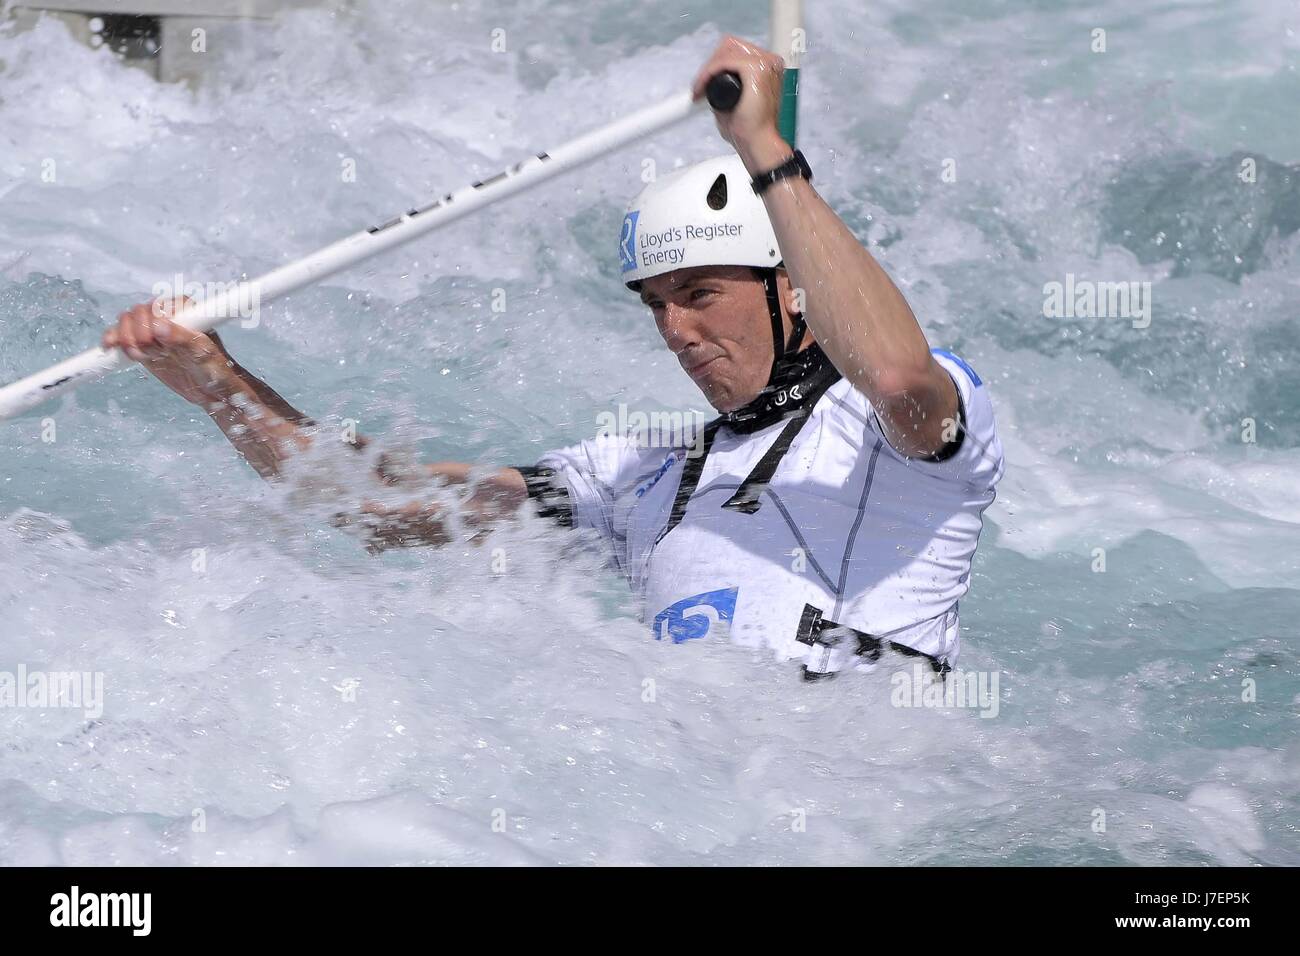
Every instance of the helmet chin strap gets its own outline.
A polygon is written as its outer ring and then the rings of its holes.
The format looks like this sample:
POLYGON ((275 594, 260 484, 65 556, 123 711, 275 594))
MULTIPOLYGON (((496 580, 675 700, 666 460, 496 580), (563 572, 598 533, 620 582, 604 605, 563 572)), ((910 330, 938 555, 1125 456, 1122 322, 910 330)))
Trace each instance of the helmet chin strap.
POLYGON ((773 360, 768 381, 769 386, 774 385, 781 362, 786 356, 797 352, 803 340, 806 330, 806 324, 801 313, 792 313, 792 330, 789 340, 785 339, 780 303, 780 299, 775 268, 766 268, 761 271, 773 335, 773 360))

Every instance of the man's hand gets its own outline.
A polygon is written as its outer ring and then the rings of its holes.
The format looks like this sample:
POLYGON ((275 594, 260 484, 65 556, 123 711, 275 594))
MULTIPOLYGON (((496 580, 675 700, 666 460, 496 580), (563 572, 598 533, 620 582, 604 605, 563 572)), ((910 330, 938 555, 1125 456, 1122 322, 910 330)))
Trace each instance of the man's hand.
POLYGON ((697 75, 693 87, 695 99, 703 98, 708 81, 716 74, 729 71, 737 73, 741 77, 742 95, 732 112, 715 112, 717 127, 723 138, 735 148, 752 176, 766 171, 782 163, 793 151, 778 133, 778 120, 782 94, 783 61, 780 56, 734 36, 726 36, 697 75))
MULTIPOLYGON (((495 524, 515 515, 528 499, 527 486, 522 474, 514 468, 503 468, 475 479, 473 467, 467 463, 445 462, 419 466, 417 472, 401 476, 392 475, 381 460, 379 475, 387 485, 418 483, 420 479, 439 479, 451 485, 471 486, 469 495, 463 498, 458 508, 461 520, 461 531, 469 542, 480 542, 495 524)), ((394 506, 371 501, 363 502, 359 513, 342 513, 335 516, 334 525, 340 528, 359 527, 367 535, 367 548, 376 554, 389 548, 423 545, 442 545, 452 540, 452 531, 446 524, 447 513, 443 505, 426 499, 394 506)))
POLYGON ((188 299, 167 300, 159 299, 151 303, 139 304, 120 314, 116 325, 105 331, 101 342, 105 349, 120 348, 132 359, 140 363, 166 386, 193 404, 203 407, 226 400, 241 385, 226 354, 211 337, 177 324, 170 318, 190 303, 188 299))

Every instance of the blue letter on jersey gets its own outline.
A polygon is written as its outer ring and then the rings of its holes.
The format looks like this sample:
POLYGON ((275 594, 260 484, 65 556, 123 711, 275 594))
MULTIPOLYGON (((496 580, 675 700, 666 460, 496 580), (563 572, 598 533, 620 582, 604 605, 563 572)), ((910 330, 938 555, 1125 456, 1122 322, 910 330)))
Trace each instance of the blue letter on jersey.
POLYGON ((674 643, 711 636, 723 640, 728 640, 739 588, 730 588, 702 593, 679 601, 659 613, 654 619, 653 628, 657 641, 669 636, 674 643))

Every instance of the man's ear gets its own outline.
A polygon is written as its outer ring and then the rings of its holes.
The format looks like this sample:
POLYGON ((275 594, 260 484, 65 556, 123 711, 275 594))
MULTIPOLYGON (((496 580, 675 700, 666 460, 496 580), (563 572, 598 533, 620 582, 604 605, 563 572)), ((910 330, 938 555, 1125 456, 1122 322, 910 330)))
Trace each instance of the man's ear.
POLYGON ((802 314, 806 309, 805 297, 803 291, 794 287, 786 270, 779 266, 776 270, 776 278, 778 290, 782 304, 789 316, 802 314))

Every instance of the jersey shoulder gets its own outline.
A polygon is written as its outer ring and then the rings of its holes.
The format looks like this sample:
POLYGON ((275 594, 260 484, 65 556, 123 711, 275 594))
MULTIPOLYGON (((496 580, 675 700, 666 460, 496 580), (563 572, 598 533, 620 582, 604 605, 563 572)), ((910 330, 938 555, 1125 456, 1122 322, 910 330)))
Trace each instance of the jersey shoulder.
POLYGON ((909 466, 920 468, 939 476, 961 481, 992 485, 1000 479, 1004 469, 1003 454, 997 431, 996 419, 987 384, 967 360, 948 349, 930 349, 934 359, 949 375, 957 390, 959 402, 958 421, 953 423, 954 440, 936 456, 928 459, 904 455, 893 448, 870 401, 854 388, 853 393, 866 409, 870 427, 891 455, 909 466))

